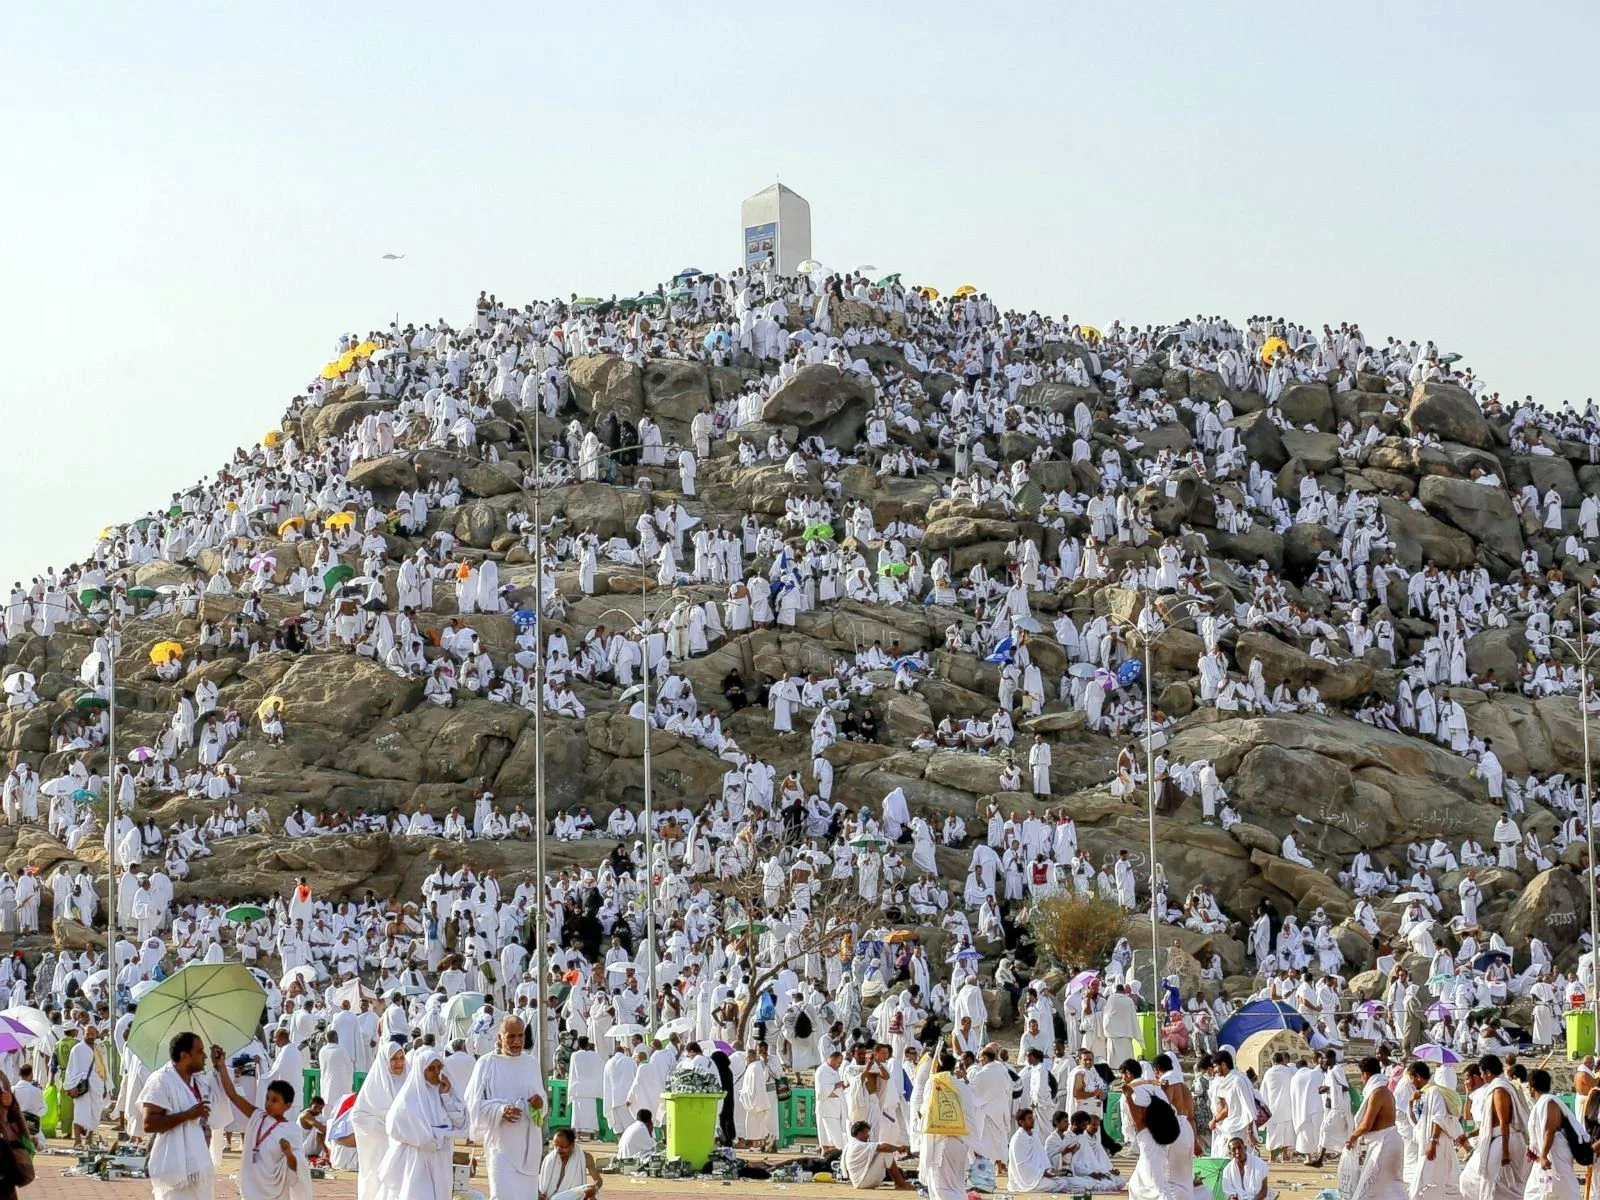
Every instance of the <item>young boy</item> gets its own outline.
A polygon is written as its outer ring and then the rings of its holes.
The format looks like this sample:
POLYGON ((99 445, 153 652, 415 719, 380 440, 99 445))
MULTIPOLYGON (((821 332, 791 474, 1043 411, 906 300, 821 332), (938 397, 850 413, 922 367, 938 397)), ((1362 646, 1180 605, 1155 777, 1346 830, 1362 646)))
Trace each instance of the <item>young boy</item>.
POLYGON ((268 1084, 260 1107, 240 1096, 227 1069, 226 1057, 220 1046, 212 1046, 212 1067, 230 1102, 247 1120, 241 1147, 240 1192, 243 1200, 303 1200, 311 1194, 309 1168, 301 1165, 292 1141, 288 1118, 294 1103, 295 1093, 292 1084, 277 1079, 268 1084))

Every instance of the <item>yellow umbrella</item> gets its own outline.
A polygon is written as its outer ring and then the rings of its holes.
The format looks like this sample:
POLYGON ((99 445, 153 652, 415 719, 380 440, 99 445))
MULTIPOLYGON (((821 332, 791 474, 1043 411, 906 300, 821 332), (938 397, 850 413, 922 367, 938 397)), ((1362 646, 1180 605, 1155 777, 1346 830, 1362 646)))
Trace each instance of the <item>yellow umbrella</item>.
POLYGON ((320 374, 322 379, 331 381, 339 377, 343 372, 338 361, 336 360, 325 365, 320 374))
POLYGON ((364 357, 369 356, 377 351, 380 347, 378 343, 369 340, 360 344, 351 351, 349 353, 356 357, 364 357))
POLYGON ((286 536, 290 530, 303 528, 305 522, 303 517, 294 516, 287 519, 280 523, 278 530, 280 537, 286 536))
POLYGON ((278 446, 281 441, 281 432, 277 430, 270 430, 263 436, 262 443, 265 447, 272 448, 278 446))
POLYGON ((255 714, 259 717, 265 717, 275 705, 278 709, 281 717, 284 703, 281 697, 274 695, 269 695, 258 706, 255 714))
POLYGON ((978 290, 972 285, 968 284, 962 284, 952 292, 952 297, 959 298, 971 295, 976 295, 978 290))
POLYGON ((927 300, 936 300, 940 294, 936 289, 930 286, 919 286, 916 291, 927 300))
POLYGON ((100 530, 98 537, 102 540, 115 537, 115 529, 111 526, 106 526, 100 530))
POLYGON ((1098 328, 1088 325, 1079 325, 1080 335, 1092 343, 1102 340, 1103 334, 1098 328))
POLYGON ((163 664, 170 661, 174 658, 181 658, 184 652, 181 644, 173 641, 162 641, 153 646, 150 652, 150 658, 153 664, 163 664))
POLYGON ((341 511, 333 514, 324 520, 325 525, 331 528, 340 528, 347 527, 353 524, 355 520, 354 514, 341 511))
POLYGON ((1288 343, 1281 337, 1275 336, 1268 339, 1263 346, 1261 352, 1262 361, 1269 364, 1278 354, 1289 350, 1288 343))

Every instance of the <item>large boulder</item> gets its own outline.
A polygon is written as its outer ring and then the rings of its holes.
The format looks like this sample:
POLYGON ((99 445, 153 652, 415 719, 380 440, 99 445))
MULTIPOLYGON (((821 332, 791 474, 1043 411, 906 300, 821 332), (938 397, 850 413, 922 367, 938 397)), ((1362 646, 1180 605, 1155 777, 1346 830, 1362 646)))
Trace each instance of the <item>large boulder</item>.
POLYGON ((321 439, 340 437, 368 416, 392 408, 392 403, 387 401, 351 400, 338 403, 326 403, 311 410, 302 419, 303 430, 309 446, 314 447, 321 439))
POLYGON ((634 423, 642 415, 644 394, 640 370, 634 364, 617 355, 590 355, 573 358, 568 367, 573 394, 580 408, 597 418, 610 411, 634 423))
POLYGON ((1236 429, 1239 441, 1250 461, 1259 462, 1263 468, 1276 472, 1288 461, 1289 456, 1279 427, 1264 409, 1235 418, 1231 423, 1236 429))
POLYGON ((418 486, 418 475, 410 460, 404 454, 391 454, 385 456, 363 460, 353 465, 347 473, 347 479, 352 487, 368 489, 381 496, 392 496, 402 490, 412 490, 418 486))
POLYGON ((864 424, 867 410, 875 398, 871 377, 854 372, 843 372, 829 364, 815 364, 802 368, 767 398, 761 411, 764 423, 793 425, 807 432, 825 430, 826 440, 852 443, 864 424))
POLYGON ((1325 383, 1291 383, 1284 387, 1278 398, 1278 408, 1286 420, 1298 429, 1310 424, 1322 432, 1332 432, 1335 428, 1335 412, 1332 398, 1325 383))
POLYGON ((1396 560, 1411 571, 1419 570, 1430 562, 1447 569, 1467 567, 1474 562, 1475 546, 1469 535, 1399 500, 1384 496, 1379 502, 1394 548, 1396 560))
POLYGON ((284 723, 292 739, 295 725, 303 723, 353 731, 401 713, 414 706, 421 698, 421 680, 399 677, 366 657, 334 654, 294 655, 292 665, 273 686, 273 693, 283 698, 284 723))
POLYGON ((1313 657, 1265 632, 1247 631, 1238 635, 1234 656, 1243 670, 1252 660, 1261 659, 1263 672, 1269 686, 1275 686, 1279 681, 1288 680, 1293 686, 1308 682, 1316 686, 1323 700, 1330 703, 1344 703, 1365 694, 1373 687, 1374 668, 1364 661, 1331 662, 1313 657))
POLYGON ((1523 548, 1522 525, 1512 505, 1509 494, 1501 488, 1463 479, 1431 475, 1421 479, 1417 495, 1428 512, 1468 534, 1486 549, 1510 561, 1519 558, 1523 548))
POLYGON ((687 440, 690 422, 710 402, 711 392, 705 368, 702 364, 686 360, 656 359, 648 363, 643 374, 643 390, 645 406, 662 426, 666 437, 687 440))
POLYGON ((424 484, 434 481, 459 480, 463 494, 480 498, 489 498, 519 492, 522 470, 512 459, 491 463, 440 450, 424 450, 415 455, 416 478, 424 484))
POLYGON ((1523 945, 1530 937, 1537 936, 1558 947, 1575 944, 1588 915, 1584 887, 1577 875, 1567 867, 1557 866, 1536 875, 1513 905, 1500 928, 1511 945, 1523 945))
POLYGON ((1405 426, 1414 434, 1433 433, 1443 440, 1461 443, 1483 449, 1492 449, 1495 443, 1493 431, 1476 400, 1464 389, 1455 385, 1440 383, 1420 383, 1413 389, 1409 407, 1404 418, 1405 426))

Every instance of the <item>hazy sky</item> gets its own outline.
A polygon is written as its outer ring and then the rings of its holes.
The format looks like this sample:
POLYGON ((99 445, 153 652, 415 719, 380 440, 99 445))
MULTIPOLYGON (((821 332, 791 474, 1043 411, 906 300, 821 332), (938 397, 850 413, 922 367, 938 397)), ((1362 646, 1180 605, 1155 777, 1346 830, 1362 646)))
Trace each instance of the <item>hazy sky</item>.
POLYGON ((1593 390, 1578 367, 1596 322, 1594 45, 1600 22, 1593 4, 1541 3, 1533 21, 1489 3, 952 4, 656 5, 81 4, 55 0, 0 13, 0 316, 9 358, 0 378, 0 470, 9 507, 0 552, 0 586, 82 556, 103 524, 138 516, 260 438, 345 330, 364 331, 392 319, 465 321, 481 287, 508 299, 637 291, 688 265, 724 270, 740 260, 738 201, 779 177, 811 201, 814 256, 837 268, 869 264, 944 288, 972 281, 1004 305, 1144 324, 1196 313, 1279 313, 1307 322, 1358 320, 1369 336, 1429 337, 1464 354, 1494 388, 1558 404, 1593 390))

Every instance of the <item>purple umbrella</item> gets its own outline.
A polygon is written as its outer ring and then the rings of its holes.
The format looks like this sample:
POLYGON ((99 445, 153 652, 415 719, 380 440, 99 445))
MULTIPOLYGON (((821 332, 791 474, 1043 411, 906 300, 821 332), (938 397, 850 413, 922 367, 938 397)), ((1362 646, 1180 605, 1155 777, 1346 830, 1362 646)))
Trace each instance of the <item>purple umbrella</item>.
POLYGON ((733 1054, 733 1048, 729 1043, 716 1039, 713 1043, 715 1049, 729 1055, 733 1054))

